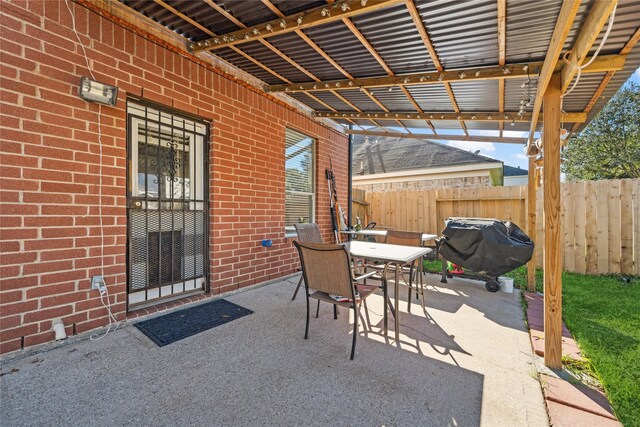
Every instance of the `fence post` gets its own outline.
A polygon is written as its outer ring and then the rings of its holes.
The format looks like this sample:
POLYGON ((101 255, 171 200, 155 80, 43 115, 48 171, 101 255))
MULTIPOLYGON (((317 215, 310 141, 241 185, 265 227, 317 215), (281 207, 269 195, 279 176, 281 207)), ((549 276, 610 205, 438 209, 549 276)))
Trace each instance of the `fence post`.
MULTIPOLYGON (((528 234, 532 240, 536 241, 536 205, 537 177, 536 166, 533 157, 529 157, 528 172, 527 197, 527 230, 528 234)), ((527 265, 527 290, 530 292, 535 292, 535 280, 536 260, 535 253, 527 265)))
POLYGON ((546 366, 558 369, 562 368, 562 271, 563 256, 562 252, 560 207, 561 203, 560 182, 560 142, 561 90, 562 80, 560 74, 553 74, 543 97, 543 103, 544 107, 543 116, 544 129, 543 133, 544 149, 543 169, 544 173, 544 220, 545 236, 544 259, 544 329, 545 339, 544 362, 546 366))

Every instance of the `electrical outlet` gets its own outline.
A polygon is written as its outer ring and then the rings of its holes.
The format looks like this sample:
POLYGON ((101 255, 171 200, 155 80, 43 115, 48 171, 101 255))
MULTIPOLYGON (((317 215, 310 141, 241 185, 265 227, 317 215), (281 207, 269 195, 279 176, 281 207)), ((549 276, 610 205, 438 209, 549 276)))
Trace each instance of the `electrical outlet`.
POLYGON ((106 291, 106 284, 105 284, 103 276, 93 276, 91 280, 91 290, 95 289, 99 290, 101 295, 102 295, 107 292, 106 291))

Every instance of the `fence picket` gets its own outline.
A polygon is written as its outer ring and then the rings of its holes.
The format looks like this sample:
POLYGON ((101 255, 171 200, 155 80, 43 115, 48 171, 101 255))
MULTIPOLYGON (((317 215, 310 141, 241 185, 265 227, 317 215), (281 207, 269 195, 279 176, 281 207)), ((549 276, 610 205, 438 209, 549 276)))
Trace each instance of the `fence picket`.
POLYGON ((575 271, 575 257, 574 253, 575 241, 575 210, 574 201, 575 183, 567 183, 563 185, 562 206, 562 222, 564 246, 564 267, 566 271, 575 271))
POLYGON ((534 241, 536 245, 535 255, 536 257, 536 265, 542 267, 544 264, 544 244, 545 240, 544 231, 544 193, 543 189, 541 185, 537 192, 536 203, 536 240, 534 241))
POLYGON ((597 244, 597 213, 595 184, 592 180, 585 183, 585 196, 586 218, 585 229, 586 251, 586 272, 589 274, 596 274, 597 272, 598 249, 597 244))
POLYGON ((597 259, 597 273, 600 274, 606 273, 609 266, 609 245, 610 241, 608 237, 609 230, 608 199, 607 193, 609 181, 595 181, 596 193, 596 214, 597 222, 596 226, 597 230, 596 235, 596 242, 598 250, 597 259))
POLYGON ((575 226, 574 231, 575 235, 574 252, 573 256, 575 268, 573 271, 581 273, 586 273, 586 205, 585 194, 586 182, 579 182, 574 184, 574 222, 575 226))
POLYGON ((633 226, 634 258, 634 274, 640 275, 640 178, 633 181, 632 200, 633 210, 632 212, 633 226))
MULTIPOLYGON (((633 237, 633 224, 634 220, 633 211, 633 201, 632 197, 633 181, 624 178, 620 183, 620 192, 621 220, 620 269, 623 274, 634 274, 633 261, 633 249, 634 244, 633 237)), ((636 223, 639 218, 636 215, 636 223)))
POLYGON ((620 180, 613 180, 609 182, 608 191, 608 229, 607 233, 609 249, 608 257, 609 263, 607 273, 620 273, 621 269, 621 210, 620 187, 620 180))

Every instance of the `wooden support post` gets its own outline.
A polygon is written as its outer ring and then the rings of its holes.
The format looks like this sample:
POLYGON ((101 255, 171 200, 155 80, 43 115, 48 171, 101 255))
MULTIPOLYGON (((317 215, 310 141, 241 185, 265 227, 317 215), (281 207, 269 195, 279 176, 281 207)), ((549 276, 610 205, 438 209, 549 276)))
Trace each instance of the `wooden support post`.
POLYGON ((562 285, 563 249, 561 245, 561 227, 560 208, 561 204, 560 183, 560 143, 561 91, 562 78, 560 74, 554 74, 551 78, 543 97, 543 122, 544 128, 543 135, 544 173, 543 180, 544 202, 544 225, 545 235, 544 258, 544 323, 545 345, 544 360, 546 367, 562 369, 562 285))
MULTIPOLYGON (((536 200, 537 180, 538 176, 536 172, 537 165, 535 163, 533 157, 529 157, 528 174, 527 199, 527 231, 529 236, 535 243, 536 239, 536 200)), ((536 258, 534 255, 527 265, 527 290, 530 292, 536 292, 535 282, 536 258)))

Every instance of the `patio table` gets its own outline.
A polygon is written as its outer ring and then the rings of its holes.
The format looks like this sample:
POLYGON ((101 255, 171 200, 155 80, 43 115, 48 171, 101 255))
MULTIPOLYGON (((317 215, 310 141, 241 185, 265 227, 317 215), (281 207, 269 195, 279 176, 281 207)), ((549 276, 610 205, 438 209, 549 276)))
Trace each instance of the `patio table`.
MULTIPOLYGON (((351 241, 343 244, 352 257, 363 258, 372 261, 378 261, 387 264, 395 264, 394 291, 394 297, 395 303, 394 308, 395 336, 396 342, 399 342, 399 276, 401 266, 420 258, 433 251, 432 249, 423 247, 408 246, 362 241, 351 241)), ((388 293, 385 287, 384 316, 384 334, 387 335, 388 325, 387 314, 387 304, 386 297, 388 293)), ((383 280, 383 286, 387 287, 386 280, 383 280)))
MULTIPOLYGON (((358 236, 364 236, 385 237, 388 230, 363 229, 359 231, 349 230, 341 230, 339 233, 349 235, 349 237, 358 236)), ((438 236, 433 234, 423 233, 422 238, 423 243, 427 241, 434 240, 438 236)))

